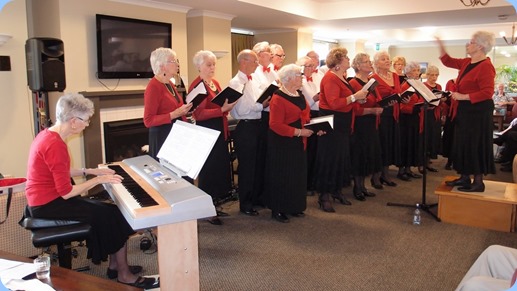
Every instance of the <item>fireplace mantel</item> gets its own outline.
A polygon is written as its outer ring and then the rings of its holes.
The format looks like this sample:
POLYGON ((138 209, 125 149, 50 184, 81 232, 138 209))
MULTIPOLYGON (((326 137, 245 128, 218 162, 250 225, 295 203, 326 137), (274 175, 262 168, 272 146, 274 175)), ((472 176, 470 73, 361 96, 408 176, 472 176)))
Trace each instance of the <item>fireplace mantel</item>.
POLYGON ((101 127, 100 112, 101 109, 112 108, 116 108, 136 106, 143 106, 144 102, 143 96, 144 94, 144 90, 129 90, 125 91, 109 91, 87 92, 78 92, 92 101, 95 109, 94 114, 90 120, 90 125, 84 130, 83 134, 85 157, 85 166, 88 168, 95 168, 103 162, 102 151, 101 127))

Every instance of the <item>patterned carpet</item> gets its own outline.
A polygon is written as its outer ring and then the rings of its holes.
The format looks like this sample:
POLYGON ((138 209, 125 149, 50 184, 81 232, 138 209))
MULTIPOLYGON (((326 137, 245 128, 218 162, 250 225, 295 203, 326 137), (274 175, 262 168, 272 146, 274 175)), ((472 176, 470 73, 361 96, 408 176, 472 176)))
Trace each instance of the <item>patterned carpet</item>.
MULTIPOLYGON (((418 226, 411 225, 413 208, 385 206, 387 202, 414 204, 422 202, 422 179, 415 179, 410 183, 393 178, 399 185, 374 191, 378 196, 361 202, 352 198, 350 187, 343 190, 352 202, 352 206, 335 205, 336 213, 325 213, 318 209, 316 196, 307 197, 308 207, 304 218, 292 218, 290 223, 284 224, 272 220, 270 211, 262 208, 258 217, 249 217, 238 213, 238 202, 225 203, 222 210, 232 215, 223 219, 225 225, 215 226, 199 220, 200 290, 349 290, 354 291, 387 290, 453 290, 476 257, 489 245, 496 244, 517 247, 517 241, 514 233, 506 233, 438 222, 427 213, 422 213, 422 224, 418 226)), ((141 236, 134 236, 129 243, 130 263, 144 265, 144 275, 158 274, 156 253, 146 254, 139 250, 141 236)), ((428 173, 426 199, 428 204, 437 203, 437 197, 432 193, 445 175, 454 175, 453 171, 444 171, 444 160, 435 160, 432 166, 440 169, 438 173, 428 173)), ((105 278, 107 262, 97 266, 91 264, 91 274, 105 278)), ((499 173, 486 179, 511 182, 511 173, 499 173)), ((81 266, 88 263, 83 257, 84 251, 80 250, 80 257, 74 260, 74 266, 81 266)), ((396 172, 393 168, 391 175, 395 177, 396 172)))

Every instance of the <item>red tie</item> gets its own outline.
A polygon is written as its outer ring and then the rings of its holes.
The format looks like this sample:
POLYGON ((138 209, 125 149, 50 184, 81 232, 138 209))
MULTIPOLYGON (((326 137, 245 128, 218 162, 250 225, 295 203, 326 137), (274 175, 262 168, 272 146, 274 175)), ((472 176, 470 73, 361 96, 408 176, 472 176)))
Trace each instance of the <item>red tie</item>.
POLYGON ((305 78, 307 79, 307 82, 311 82, 314 80, 312 79, 314 78, 310 77, 305 78))
POLYGON ((318 69, 316 69, 312 72, 314 73, 318 73, 318 69))
POLYGON ((280 67, 274 66, 274 70, 277 71, 281 68, 280 67))
POLYGON ((263 72, 270 72, 270 68, 268 67, 263 67, 263 72))
POLYGON ((251 75, 247 75, 247 79, 250 80, 252 80, 252 76, 251 75))

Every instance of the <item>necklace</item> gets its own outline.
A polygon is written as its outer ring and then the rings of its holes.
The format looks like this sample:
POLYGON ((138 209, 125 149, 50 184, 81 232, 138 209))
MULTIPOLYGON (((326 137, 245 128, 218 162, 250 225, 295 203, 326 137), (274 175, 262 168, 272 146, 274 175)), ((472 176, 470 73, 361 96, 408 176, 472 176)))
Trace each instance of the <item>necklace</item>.
POLYGON ((382 75, 379 71, 377 74, 382 78, 388 81, 391 81, 392 79, 392 75, 388 73, 383 75, 383 73, 382 75))
POLYGON ((175 99, 175 100, 179 102, 179 100, 175 93, 175 92, 172 87, 169 83, 164 83, 164 84, 168 91, 172 94, 175 99))
POLYGON ((296 93, 293 93, 289 91, 286 87, 282 86, 282 88, 281 88, 283 92, 284 92, 288 95, 291 96, 296 97, 300 96, 299 95, 297 90, 296 93))
POLYGON ((204 83, 209 86, 209 87, 212 91, 216 91, 217 89, 217 88, 213 82, 211 80, 210 83, 204 80, 204 83))

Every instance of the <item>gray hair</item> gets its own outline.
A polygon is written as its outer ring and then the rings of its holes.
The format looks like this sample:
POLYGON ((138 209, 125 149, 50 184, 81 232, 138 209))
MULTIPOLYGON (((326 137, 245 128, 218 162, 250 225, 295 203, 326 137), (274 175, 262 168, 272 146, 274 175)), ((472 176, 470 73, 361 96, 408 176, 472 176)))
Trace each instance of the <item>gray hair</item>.
POLYGON ((176 53, 172 50, 173 49, 160 47, 156 49, 151 53, 150 58, 150 63, 154 74, 156 75, 160 73, 161 73, 161 68, 166 65, 169 57, 172 56, 175 60, 176 58, 176 53))
POLYGON ((216 61, 216 57, 214 53, 211 51, 205 50, 201 50, 196 53, 193 58, 193 63, 196 68, 199 69, 200 66, 204 63, 206 59, 211 59, 215 61, 216 61))
POLYGON ((356 73, 359 71, 359 67, 361 63, 363 58, 366 57, 367 57, 369 61, 370 57, 368 54, 364 53, 358 53, 354 58, 352 62, 352 67, 356 73))
POLYGON ((68 93, 60 97, 56 105, 56 117, 57 121, 62 122, 66 122, 74 117, 78 117, 84 120, 88 119, 93 115, 94 111, 94 106, 92 101, 86 98, 82 95, 77 93, 68 93))
POLYGON ((491 51, 493 47, 495 44, 495 36, 493 33, 485 31, 479 31, 473 34, 472 38, 476 44, 480 45, 482 47, 482 51, 486 54, 491 51))
POLYGON ((416 68, 418 68, 420 71, 420 64, 414 61, 410 61, 412 62, 408 62, 404 69, 404 73, 407 75, 410 72, 416 68))
POLYGON ((283 50, 283 47, 281 45, 277 44, 271 44, 270 47, 272 53, 276 53, 277 50, 283 50))
POLYGON ((297 74, 301 74, 302 72, 302 67, 299 66, 295 64, 290 64, 283 66, 278 72, 279 79, 282 84, 286 84, 287 83, 296 77, 297 74))
POLYGON ((304 57, 299 58, 296 62, 295 64, 299 66, 306 66, 307 64, 307 62, 312 62, 312 59, 311 58, 307 56, 302 56, 304 57))
POLYGON ((438 67, 434 66, 435 65, 432 65, 428 66, 428 67, 425 73, 428 74, 433 74, 431 73, 439 74, 439 70, 438 67))
POLYGON ((389 57, 387 58, 391 58, 388 52, 386 51, 380 51, 376 53, 373 58, 373 66, 376 72, 378 68, 377 65, 381 57, 381 56, 385 55, 389 57))
POLYGON ((269 43, 266 41, 262 41, 264 42, 260 42, 256 44, 255 44, 252 50, 258 55, 260 52, 267 51, 271 52, 271 49, 269 43))

